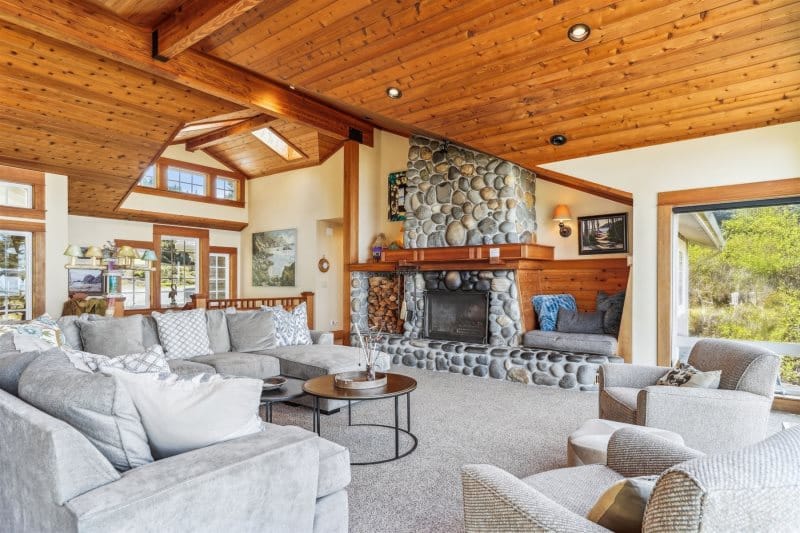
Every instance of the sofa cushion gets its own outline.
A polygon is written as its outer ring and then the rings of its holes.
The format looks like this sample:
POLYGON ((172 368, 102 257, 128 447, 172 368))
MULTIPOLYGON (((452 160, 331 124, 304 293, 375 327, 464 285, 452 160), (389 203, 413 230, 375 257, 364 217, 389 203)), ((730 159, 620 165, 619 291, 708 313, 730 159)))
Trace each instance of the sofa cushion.
POLYGON ((206 318, 208 334, 211 351, 215 353, 231 352, 231 341, 225 311, 221 309, 206 310, 206 318))
POLYGON ((62 332, 62 339, 64 344, 69 348, 77 350, 83 350, 83 347, 80 335, 80 331, 77 322, 80 318, 74 315, 65 315, 56 320, 62 332))
POLYGON ((188 360, 180 359, 174 359, 172 360, 168 360, 168 364, 171 372, 181 376, 191 376, 205 373, 210 374, 215 374, 216 370, 212 366, 188 360))
POLYGON ((523 337, 523 345, 527 347, 582 353, 596 354, 609 356, 617 353, 617 339, 608 335, 576 333, 565 333, 554 331, 531 330, 525 333, 523 337))
POLYGON ((602 291, 597 293, 596 302, 596 309, 604 313, 603 319, 604 323, 604 329, 605 333, 618 338, 626 293, 623 291, 610 295, 602 291))
POLYGON ((85 435, 89 440, 111 463, 118 470, 123 471, 152 462, 152 455, 140 416, 127 390, 118 384, 113 377, 99 373, 84 372, 75 368, 66 355, 61 350, 55 349, 44 353, 29 364, 22 374, 19 383, 19 397, 55 418, 63 420, 85 435))
POLYGON ((78 326, 84 351, 91 353, 105 355, 113 357, 133 353, 143 352, 145 347, 143 343, 142 315, 132 315, 126 317, 101 320, 80 320, 76 322, 78 326))
POLYGON ((160 459, 261 431, 262 425, 257 413, 263 384, 260 380, 234 377, 228 378, 218 375, 200 375, 192 377, 181 377, 174 374, 135 374, 117 369, 107 369, 110 374, 127 389, 141 417, 155 458, 160 459))
POLYGON ((319 472, 318 479, 317 498, 321 498, 334 493, 344 488, 350 483, 351 479, 350 458, 348 449, 340 445, 319 437, 319 472))
POLYGON ((155 320, 152 316, 146 316, 142 316, 143 343, 146 348, 157 344, 161 344, 158 334, 158 326, 155 320))
POLYGON ((569 510, 581 516, 585 516, 604 492, 615 483, 624 477, 604 465, 586 465, 577 467, 561 468, 540 473, 521 479, 528 485, 540 492, 545 496, 565 507, 569 510))
POLYGON ((191 358, 196 356, 212 354, 204 309, 195 309, 193 310, 162 313, 153 311, 152 315, 158 326, 159 339, 168 359, 183 358, 191 358))
POLYGON ((195 357, 190 360, 195 363, 200 363, 213 367, 217 373, 229 375, 262 379, 275 376, 281 374, 281 370, 279 362, 276 358, 268 355, 234 352, 220 353, 195 357))
POLYGON ((29 352, 9 351, 4 353, 0 353, 0 389, 13 395, 18 397, 18 384, 22 374, 29 364, 41 355, 40 351, 29 352))
POLYGON ((599 399, 600 407, 600 413, 602 413, 603 417, 608 419, 631 424, 636 424, 637 406, 637 400, 640 389, 625 387, 606 387, 601 391, 599 399))
POLYGON ((263 310, 249 312, 228 314, 225 317, 230 338, 231 350, 238 352, 257 352, 276 347, 275 328, 272 311, 263 310))
POLYGON ((592 312, 585 312, 568 310, 561 308, 558 312, 556 331, 564 333, 604 334, 603 325, 603 313, 598 311, 592 312))
POLYGON ((287 376, 305 380, 322 375, 354 370, 358 370, 359 352, 358 348, 338 345, 296 345, 274 348, 260 353, 275 356, 280 360, 280 374, 287 376))

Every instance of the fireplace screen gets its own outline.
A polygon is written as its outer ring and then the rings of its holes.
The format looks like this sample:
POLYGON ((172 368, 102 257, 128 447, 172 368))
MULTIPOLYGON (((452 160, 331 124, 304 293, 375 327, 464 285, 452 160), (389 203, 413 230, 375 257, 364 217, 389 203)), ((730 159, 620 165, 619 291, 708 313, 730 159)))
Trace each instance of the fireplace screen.
POLYGON ((483 344, 487 343, 489 294, 480 292, 436 290, 425 292, 425 338, 478 343, 483 344))

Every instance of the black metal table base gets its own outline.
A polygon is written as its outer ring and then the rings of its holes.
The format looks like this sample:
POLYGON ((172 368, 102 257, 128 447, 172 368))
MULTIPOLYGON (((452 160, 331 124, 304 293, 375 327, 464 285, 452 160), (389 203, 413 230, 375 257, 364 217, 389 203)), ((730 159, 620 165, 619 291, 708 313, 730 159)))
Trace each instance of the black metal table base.
MULTIPOLYGON (((400 428, 399 403, 399 395, 394 397, 394 426, 390 425, 369 423, 352 423, 352 414, 351 401, 348 401, 348 427, 362 426, 379 427, 394 429, 395 437, 395 451, 394 456, 389 458, 375 461, 357 462, 351 462, 350 465, 370 465, 386 463, 405 457, 412 453, 416 448, 418 444, 418 439, 411 431, 411 415, 410 392, 405 394, 406 398, 406 429, 400 428), (400 453, 400 433, 404 433, 412 439, 413 443, 410 448, 402 453, 400 453)), ((320 416, 319 397, 314 396, 313 404, 312 423, 312 430, 320 435, 321 418, 320 416)), ((366 398, 361 401, 369 401, 372 399, 366 398)), ((374 398, 377 399, 386 399, 384 398, 374 398)))

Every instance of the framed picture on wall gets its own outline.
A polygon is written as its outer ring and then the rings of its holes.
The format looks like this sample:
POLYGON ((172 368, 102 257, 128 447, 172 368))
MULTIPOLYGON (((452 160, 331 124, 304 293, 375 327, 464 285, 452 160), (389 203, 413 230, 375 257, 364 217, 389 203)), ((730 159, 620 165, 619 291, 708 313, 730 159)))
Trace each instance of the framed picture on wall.
POLYGON ((253 286, 287 286, 292 287, 296 286, 296 279, 297 229, 286 229, 261 232, 252 234, 252 280, 253 286))
POLYGON ((390 173, 388 177, 388 202, 389 204, 388 217, 390 221, 404 221, 406 217, 405 202, 407 186, 407 179, 405 171, 390 173))
POLYGON ((626 253, 628 249, 627 213, 578 217, 579 255, 599 254, 626 253))
POLYGON ((104 294, 103 283, 103 270, 88 268, 84 269, 80 268, 72 268, 67 270, 68 280, 68 293, 71 295, 77 293, 84 293, 90 296, 99 296, 104 294))

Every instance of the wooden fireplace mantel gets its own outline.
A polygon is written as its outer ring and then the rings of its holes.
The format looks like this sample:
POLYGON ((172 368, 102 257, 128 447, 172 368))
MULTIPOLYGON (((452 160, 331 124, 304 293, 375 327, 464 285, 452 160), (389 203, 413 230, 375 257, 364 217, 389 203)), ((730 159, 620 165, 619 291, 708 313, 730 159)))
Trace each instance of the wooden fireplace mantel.
POLYGON ((420 270, 515 270, 528 268, 541 261, 552 261, 554 257, 553 247, 535 244, 499 244, 474 246, 420 248, 392 250, 384 250, 380 262, 354 264, 350 265, 351 270, 361 271, 384 272, 392 271, 406 267, 416 267, 420 270), (497 257, 492 257, 492 250, 497 250, 497 257))

